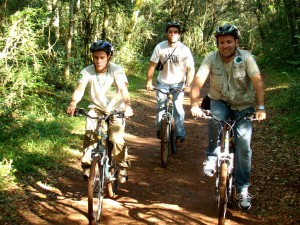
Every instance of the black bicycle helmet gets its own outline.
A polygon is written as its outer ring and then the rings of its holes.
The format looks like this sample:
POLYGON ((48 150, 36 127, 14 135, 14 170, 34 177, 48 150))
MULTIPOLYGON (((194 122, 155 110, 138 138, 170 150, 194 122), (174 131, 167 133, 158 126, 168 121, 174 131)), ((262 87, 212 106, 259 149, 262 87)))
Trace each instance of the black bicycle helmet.
POLYGON ((176 27, 179 31, 180 34, 181 32, 181 25, 176 21, 170 21, 172 22, 168 22, 166 26, 166 33, 167 33, 170 27, 176 27))
POLYGON ((99 51, 104 51, 109 55, 113 55, 113 47, 111 43, 107 41, 99 40, 100 41, 93 42, 90 47, 90 52, 99 51))
POLYGON ((236 26, 228 24, 226 24, 217 28, 215 33, 214 35, 216 39, 221 35, 230 35, 234 36, 235 39, 239 39, 240 37, 240 32, 237 28, 236 26))

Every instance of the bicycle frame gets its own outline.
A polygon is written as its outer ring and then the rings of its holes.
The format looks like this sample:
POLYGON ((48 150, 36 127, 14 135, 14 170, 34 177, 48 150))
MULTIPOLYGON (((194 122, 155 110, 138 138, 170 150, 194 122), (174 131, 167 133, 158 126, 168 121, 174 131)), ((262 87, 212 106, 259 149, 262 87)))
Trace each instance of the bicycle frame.
POLYGON ((225 223, 225 219, 227 207, 227 205, 232 205, 234 197, 234 163, 235 157, 234 136, 234 132, 233 128, 237 122, 243 119, 253 120, 253 113, 249 113, 234 120, 221 121, 217 119, 212 116, 210 111, 206 110, 203 110, 206 115, 204 118, 211 118, 215 120, 219 123, 222 128, 219 135, 218 146, 220 146, 220 151, 217 157, 217 170, 215 188, 215 193, 216 201, 218 204, 218 224, 220 225, 225 223))
POLYGON ((113 199, 116 195, 117 185, 118 168, 115 160, 112 158, 109 146, 108 128, 109 124, 109 118, 116 116, 122 117, 120 113, 115 111, 108 115, 93 117, 86 113, 84 109, 80 109, 76 108, 75 114, 82 114, 92 119, 97 120, 97 144, 96 148, 92 150, 91 156, 92 160, 91 163, 90 174, 88 182, 88 208, 89 224, 99 224, 102 212, 102 206, 104 197, 105 181, 107 186, 108 196, 113 199))
POLYGON ((234 136, 233 131, 233 127, 235 123, 236 122, 232 123, 229 121, 230 122, 225 122, 224 126, 222 127, 221 132, 222 137, 219 141, 220 145, 220 151, 217 158, 217 166, 216 187, 216 201, 218 201, 219 195, 219 179, 221 164, 226 162, 227 166, 228 188, 228 197, 229 199, 232 193, 232 189, 233 183, 232 184, 233 179, 234 165, 234 149, 233 138, 234 136), (230 149, 230 146, 232 146, 232 149, 230 149))
POLYGON ((177 152, 176 139, 175 123, 173 117, 173 95, 175 92, 184 91, 181 89, 171 89, 167 92, 155 88, 154 90, 156 90, 161 93, 165 95, 166 95, 165 106, 165 107, 161 120, 161 137, 160 135, 161 143, 161 162, 163 167, 166 167, 168 163, 170 152, 170 151, 174 154, 177 152))
POLYGON ((84 109, 76 109, 78 114, 82 114, 92 119, 98 120, 97 121, 98 125, 97 132, 97 143, 96 148, 92 150, 91 158, 91 162, 96 156, 99 156, 101 165, 104 166, 105 164, 105 177, 108 181, 112 181, 113 180, 110 174, 109 173, 110 162, 108 150, 108 146, 109 142, 108 137, 107 131, 108 133, 108 128, 109 118, 112 116, 116 115, 116 111, 108 115, 104 115, 100 117, 99 116, 95 117, 90 116, 88 113, 86 113, 84 109), (105 128, 106 129, 102 130, 104 126, 105 128))

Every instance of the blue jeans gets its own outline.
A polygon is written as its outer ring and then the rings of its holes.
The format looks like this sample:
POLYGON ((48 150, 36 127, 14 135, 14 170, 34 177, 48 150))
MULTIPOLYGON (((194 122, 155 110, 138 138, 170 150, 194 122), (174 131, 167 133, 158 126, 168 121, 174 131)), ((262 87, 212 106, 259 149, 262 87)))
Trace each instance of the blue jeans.
MULTIPOLYGON (((185 137, 184 120, 185 114, 183 106, 184 92, 175 92, 173 95, 173 115, 175 123, 176 129, 176 136, 178 136, 185 137)), ((157 91, 157 105, 156 124, 157 130, 160 130, 161 126, 161 120, 166 104, 165 106, 167 96, 161 92, 157 91)), ((157 83, 156 88, 161 90, 166 93, 171 89, 174 88, 182 89, 184 84, 183 82, 174 84, 164 84, 157 81, 157 83)))
MULTIPOLYGON (((238 192, 247 189, 250 185, 249 180, 250 176, 251 166, 252 150, 250 144, 251 144, 252 130, 252 121, 248 120, 239 120, 235 125, 233 129, 234 133, 235 145, 236 149, 235 160, 235 184, 238 192)), ((255 111, 253 107, 251 107, 241 111, 233 110, 223 101, 211 100, 211 111, 215 118, 219 120, 226 120, 229 118, 236 119, 242 115, 246 113, 255 111)), ((208 159, 216 158, 219 150, 218 145, 219 145, 218 141, 221 131, 221 127, 220 123, 213 119, 210 119, 208 123, 208 139, 209 137, 208 147, 206 150, 206 155, 208 159)))

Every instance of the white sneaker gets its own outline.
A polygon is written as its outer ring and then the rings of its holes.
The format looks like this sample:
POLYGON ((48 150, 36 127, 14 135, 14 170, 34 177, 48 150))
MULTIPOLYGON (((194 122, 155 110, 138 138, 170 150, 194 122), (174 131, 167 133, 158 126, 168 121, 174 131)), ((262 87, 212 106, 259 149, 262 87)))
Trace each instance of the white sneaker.
POLYGON ((247 190, 240 192, 239 194, 238 192, 237 198, 239 207, 244 210, 247 210, 251 208, 251 198, 253 197, 250 193, 249 194, 247 190))
POLYGON ((126 183, 126 182, 128 179, 128 174, 126 169, 122 168, 122 170, 120 167, 118 175, 118 179, 119 183, 126 183))
POLYGON ((212 177, 216 171, 216 159, 208 159, 210 160, 206 160, 203 164, 204 165, 203 170, 205 176, 212 177))

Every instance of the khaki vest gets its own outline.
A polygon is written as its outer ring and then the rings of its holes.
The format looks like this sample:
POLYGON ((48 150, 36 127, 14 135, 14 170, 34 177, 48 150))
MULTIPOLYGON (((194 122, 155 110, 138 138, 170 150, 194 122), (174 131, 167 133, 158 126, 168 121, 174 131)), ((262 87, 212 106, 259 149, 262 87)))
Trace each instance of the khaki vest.
POLYGON ((219 53, 218 51, 211 55, 211 60, 212 64, 211 66, 210 81, 209 98, 216 100, 222 100, 226 102, 230 105, 233 110, 243 110, 252 106, 255 106, 255 93, 249 76, 247 67, 252 66, 254 67, 252 71, 258 71, 256 74, 250 74, 255 75, 259 73, 259 71, 256 64, 254 60, 251 60, 251 65, 247 65, 248 58, 253 56, 248 52, 241 50, 237 49, 235 54, 234 61, 232 64, 230 76, 229 77, 226 75, 226 71, 219 53))

